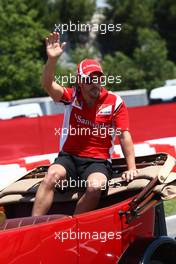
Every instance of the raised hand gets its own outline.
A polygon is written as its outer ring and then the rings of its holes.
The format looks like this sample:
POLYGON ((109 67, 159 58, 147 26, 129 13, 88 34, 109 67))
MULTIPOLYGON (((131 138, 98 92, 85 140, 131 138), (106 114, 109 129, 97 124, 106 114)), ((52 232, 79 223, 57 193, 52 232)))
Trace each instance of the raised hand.
POLYGON ((46 51, 49 59, 57 59, 63 52, 63 50, 66 44, 65 42, 60 45, 60 36, 58 32, 52 32, 54 33, 50 33, 49 38, 48 36, 45 40, 46 44, 46 51))

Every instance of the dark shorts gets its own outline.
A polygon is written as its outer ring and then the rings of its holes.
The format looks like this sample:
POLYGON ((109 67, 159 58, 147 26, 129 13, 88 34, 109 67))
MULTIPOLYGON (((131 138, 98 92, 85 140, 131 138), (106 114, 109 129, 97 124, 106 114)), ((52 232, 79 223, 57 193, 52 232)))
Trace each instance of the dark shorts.
POLYGON ((89 175, 96 172, 103 173, 109 181, 112 177, 112 168, 111 164, 108 160, 91 158, 81 157, 75 156, 65 152, 60 152, 55 160, 53 164, 59 164, 63 166, 66 169, 67 173, 67 180, 71 179, 77 181, 86 181, 89 175))

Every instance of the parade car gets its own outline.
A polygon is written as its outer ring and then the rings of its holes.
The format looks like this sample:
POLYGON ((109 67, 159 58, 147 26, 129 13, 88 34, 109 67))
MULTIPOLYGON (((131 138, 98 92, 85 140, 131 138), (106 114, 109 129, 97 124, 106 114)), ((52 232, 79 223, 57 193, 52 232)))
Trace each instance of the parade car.
POLYGON ((88 264, 100 263, 107 264, 140 264, 161 264, 165 263, 172 264, 176 263, 176 241, 167 235, 163 205, 163 200, 168 200, 176 197, 176 173, 172 171, 175 164, 175 159, 171 156, 165 153, 159 153, 154 155, 144 156, 136 158, 136 162, 139 172, 137 178, 130 182, 122 180, 121 175, 127 168, 124 158, 113 159, 113 178, 109 183, 107 188, 103 193, 99 204, 96 210, 77 215, 73 214, 77 200, 85 190, 77 187, 64 189, 56 188, 52 207, 47 215, 32 217, 31 212, 37 189, 46 173, 49 166, 41 166, 31 171, 19 180, 9 185, 0 192, 0 246, 1 250, 0 259, 0 264, 48 264, 52 263, 73 264, 81 263, 88 264))

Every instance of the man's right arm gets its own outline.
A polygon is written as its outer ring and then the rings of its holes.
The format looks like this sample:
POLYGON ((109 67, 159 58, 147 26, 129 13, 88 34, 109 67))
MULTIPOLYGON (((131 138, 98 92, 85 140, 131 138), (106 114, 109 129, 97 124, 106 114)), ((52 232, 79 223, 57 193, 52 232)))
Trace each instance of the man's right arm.
POLYGON ((60 101, 60 100, 62 97, 64 91, 64 87, 56 83, 55 78, 55 70, 58 58, 60 57, 63 52, 63 49, 65 45, 65 43, 63 43, 60 47, 59 38, 59 33, 51 33, 49 37, 50 38, 46 38, 46 49, 48 57, 47 63, 45 65, 43 70, 42 79, 42 86, 52 98, 55 101, 60 101))

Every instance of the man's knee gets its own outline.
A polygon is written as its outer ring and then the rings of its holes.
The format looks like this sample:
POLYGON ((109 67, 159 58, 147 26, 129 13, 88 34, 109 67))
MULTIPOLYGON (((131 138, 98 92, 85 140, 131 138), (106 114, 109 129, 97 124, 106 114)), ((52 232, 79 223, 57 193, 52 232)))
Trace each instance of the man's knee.
POLYGON ((102 191, 105 190, 107 184, 107 180, 106 176, 100 173, 95 173, 91 175, 88 178, 88 185, 86 191, 87 195, 89 195, 91 197, 99 197, 102 191))
POLYGON ((105 189, 107 185, 107 178, 104 174, 100 173, 94 173, 89 176, 87 182, 88 180, 88 187, 87 189, 91 192, 93 192, 105 190, 105 189))
POLYGON ((50 189, 51 188, 58 187, 59 184, 60 186, 60 183, 66 179, 66 172, 65 168, 61 165, 53 165, 49 167, 47 175, 44 178, 42 183, 43 183, 44 186, 50 189))

